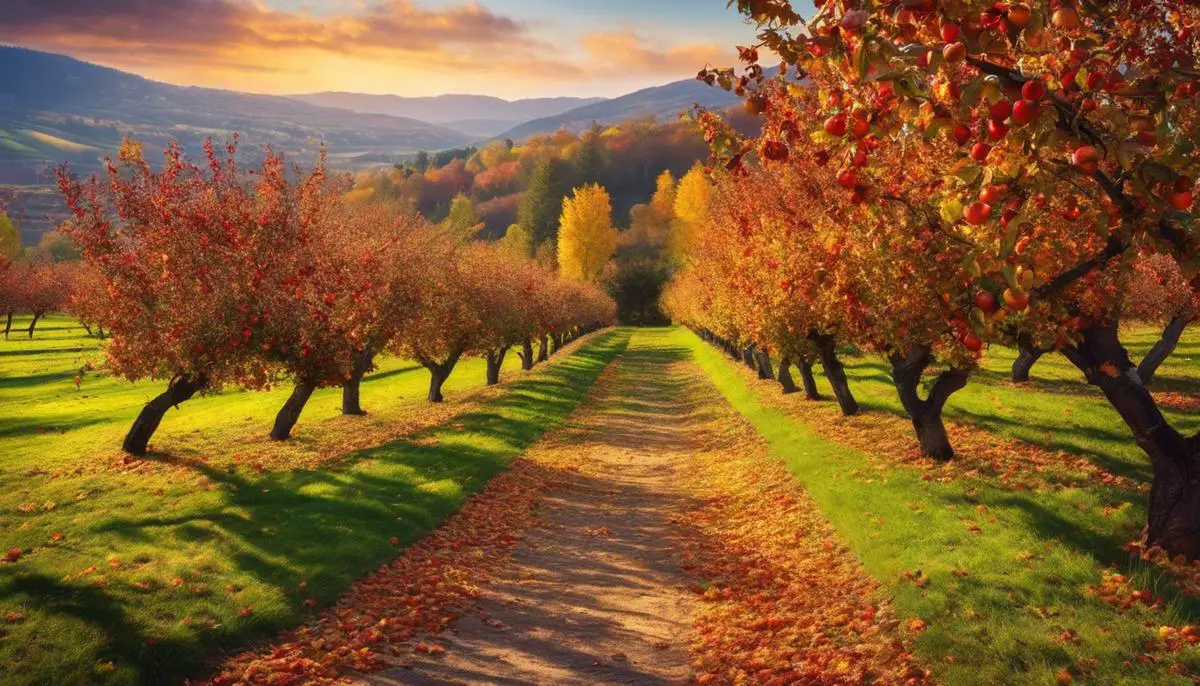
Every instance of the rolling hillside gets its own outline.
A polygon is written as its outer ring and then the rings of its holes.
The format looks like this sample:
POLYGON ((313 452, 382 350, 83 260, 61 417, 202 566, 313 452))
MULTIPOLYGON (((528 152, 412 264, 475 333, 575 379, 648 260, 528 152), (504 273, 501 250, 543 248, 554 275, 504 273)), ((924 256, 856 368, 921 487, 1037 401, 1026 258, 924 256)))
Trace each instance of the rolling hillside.
POLYGON ((431 97, 410 97, 339 92, 324 92, 289 96, 296 100, 320 106, 341 108, 361 112, 413 118, 447 127, 471 136, 484 138, 494 136, 528 121, 556 115, 581 107, 601 102, 604 98, 577 98, 567 97, 523 99, 511 101, 489 96, 450 94, 431 97))
POLYGON ((609 124, 636 117, 653 116, 661 119, 673 117, 697 104, 714 109, 721 109, 737 103, 737 99, 734 95, 694 80, 686 80, 641 90, 619 97, 584 106, 559 114, 530 121, 506 131, 501 135, 519 141, 536 134, 552 132, 563 127, 576 131, 589 127, 594 122, 609 124))

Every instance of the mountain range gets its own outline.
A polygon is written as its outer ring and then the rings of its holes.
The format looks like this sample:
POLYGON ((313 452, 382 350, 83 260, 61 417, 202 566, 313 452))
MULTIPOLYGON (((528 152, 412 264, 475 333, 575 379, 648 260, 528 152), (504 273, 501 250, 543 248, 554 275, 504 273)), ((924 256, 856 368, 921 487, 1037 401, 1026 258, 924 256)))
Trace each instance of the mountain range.
POLYGON ((124 138, 133 137, 155 150, 174 140, 197 156, 206 137, 225 138, 237 131, 250 151, 268 144, 300 160, 311 159, 322 144, 327 148, 331 164, 342 169, 366 168, 400 161, 421 150, 432 151, 482 143, 499 136, 519 140, 565 127, 576 131, 596 123, 611 124, 633 116, 672 117, 696 103, 717 109, 734 103, 733 96, 691 80, 672 83, 615 98, 544 98, 510 101, 479 95, 416 97, 328 92, 287 97, 172 85, 62 55, 0 45, 0 207, 7 203, 26 240, 34 242, 53 220, 45 217, 55 211, 50 172, 55 164, 66 161, 82 173, 97 170, 104 156, 115 152, 124 138))

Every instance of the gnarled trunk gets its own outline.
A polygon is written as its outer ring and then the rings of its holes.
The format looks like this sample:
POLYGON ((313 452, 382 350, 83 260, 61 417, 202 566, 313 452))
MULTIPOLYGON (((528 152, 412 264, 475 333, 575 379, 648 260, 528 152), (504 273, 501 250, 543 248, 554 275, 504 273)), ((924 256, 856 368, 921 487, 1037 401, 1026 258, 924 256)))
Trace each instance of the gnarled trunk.
POLYGON ((818 401, 823 399, 817 387, 814 375, 811 361, 806 358, 801 358, 798 364, 806 397, 806 399, 813 401, 818 401))
POLYGON ((1196 313, 1189 308, 1173 317, 1166 326, 1160 339, 1151 349, 1136 369, 1144 386, 1150 386, 1159 367, 1174 351, 1185 329, 1196 317, 1196 313))
POLYGON ((1030 372, 1032 368, 1040 358, 1044 355, 1046 351, 1035 347, 1030 344, 1020 343, 1018 355, 1013 364, 1011 376, 1013 382, 1020 383, 1025 383, 1030 381, 1030 372))
POLYGON ((809 335, 809 340, 816 344, 825 374, 832 387, 835 397, 844 416, 852 416, 857 414, 859 410, 858 404, 849 386, 844 368, 836 352, 836 340, 833 335, 814 333, 809 335))
POLYGON ((297 380, 293 388, 293 392, 278 413, 275 420, 273 428, 270 434, 270 438, 277 441, 284 441, 290 438, 291 432, 301 415, 303 410, 316 388, 315 384, 306 380, 297 380))
POLYGON ((798 389, 790 373, 791 362, 789 357, 785 356, 781 358, 778 375, 778 380, 781 385, 783 394, 788 395, 796 393, 798 389))
POLYGON ((42 317, 44 313, 39 313, 35 312, 28 328, 28 336, 31 340, 33 338, 36 327, 42 317))
POLYGON ((1117 326, 1094 326, 1086 330, 1078 346, 1062 350, 1070 361, 1083 372, 1089 383, 1099 388, 1133 433, 1136 441, 1149 457, 1153 471, 1146 536, 1146 544, 1160 546, 1173 555, 1182 554, 1193 560, 1200 559, 1200 433, 1187 439, 1168 424, 1119 340, 1117 326))
POLYGON ((342 409, 343 415, 352 416, 363 416, 367 414, 361 406, 360 393, 361 382, 363 378, 374 366, 374 351, 368 348, 355 354, 351 374, 351 378, 347 380, 343 387, 342 409))
POLYGON ((509 348, 506 346, 486 353, 486 382, 488 386, 498 385, 500 381, 500 372, 505 358, 509 348))
POLYGON ((421 360, 422 364, 430 371, 431 376, 428 397, 429 402, 440 403, 444 401, 442 387, 452 372, 458 360, 461 356, 461 351, 455 351, 446 361, 439 363, 428 360, 421 360))
POLYGON ((541 337, 537 361, 538 363, 547 362, 549 355, 549 343, 550 335, 545 335, 541 337))
POLYGON ((534 359, 533 344, 531 339, 527 338, 522 343, 522 349, 518 354, 521 361, 522 370, 527 371, 531 370, 534 365, 534 359))
POLYGON ((755 353, 755 358, 758 376, 762 380, 770 380, 774 378, 774 373, 768 349, 765 348, 755 353))
POLYGON ((890 357, 894 382, 903 405, 911 420, 924 455, 940 461, 949 461, 955 456, 947 434, 942 415, 946 403, 952 394, 965 387, 970 374, 967 370, 951 369, 940 374, 935 381, 926 399, 920 399, 919 390, 922 374, 932 361, 932 353, 929 346, 918 346, 906 356, 897 354, 890 357))
POLYGON ((178 377, 170 383, 167 390, 149 402, 141 411, 124 439, 122 448, 125 452, 139 457, 145 455, 150 441, 168 410, 190 399, 207 385, 207 380, 203 375, 194 379, 189 377, 178 377))

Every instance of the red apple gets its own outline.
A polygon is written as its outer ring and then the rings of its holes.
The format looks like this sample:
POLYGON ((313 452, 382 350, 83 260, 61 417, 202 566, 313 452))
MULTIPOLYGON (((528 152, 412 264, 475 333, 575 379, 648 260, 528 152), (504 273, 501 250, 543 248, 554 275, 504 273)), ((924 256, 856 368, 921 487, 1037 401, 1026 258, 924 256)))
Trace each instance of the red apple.
POLYGON ((857 181, 856 174, 853 170, 846 170, 839 175, 838 180, 839 185, 847 189, 854 189, 857 181))
POLYGON ((1093 174, 1098 170, 1100 157, 1097 149, 1092 146, 1085 145, 1077 148, 1074 152, 1072 158, 1073 164, 1086 174, 1093 174))
POLYGON ((975 297, 975 303, 977 307, 985 313, 990 314, 996 310, 998 303, 996 297, 991 292, 985 291, 979 291, 975 297))
POLYGON ((976 225, 982 224, 988 220, 992 213, 992 208, 989 204, 980 201, 971 204, 964 213, 964 218, 969 224, 976 225))
POLYGON ((954 139, 958 145, 964 145, 971 137, 972 132, 968 127, 962 124, 959 124, 954 127, 952 134, 954 139))
POLYGON ((989 119, 987 126, 988 137, 993 140, 997 141, 1002 139, 1007 135, 1009 128, 1003 122, 993 119, 989 119))
POLYGON ((987 143, 979 142, 974 145, 971 151, 971 155, 974 160, 980 163, 985 163, 992 149, 987 143))
POLYGON ((956 23, 949 22, 941 25, 941 36, 944 42, 949 43, 953 43, 957 41, 961 31, 960 26, 956 23))
POLYGON ((1006 99, 1002 99, 992 105, 989 111, 990 117, 994 120, 1002 122, 1008 118, 1012 113, 1012 103, 1006 99))
POLYGON ((1036 78, 1026 82, 1022 87, 1021 93, 1025 99, 1034 102, 1038 102, 1045 98, 1047 91, 1045 84, 1042 80, 1036 78))
POLYGON ((1029 100, 1023 99, 1013 105, 1012 116, 1013 122, 1018 125, 1026 125, 1036 120, 1040 115, 1040 108, 1038 104, 1029 100))
POLYGON ((978 352, 982 350, 983 344, 982 340, 974 333, 967 333, 962 340, 962 345, 972 352, 978 352))

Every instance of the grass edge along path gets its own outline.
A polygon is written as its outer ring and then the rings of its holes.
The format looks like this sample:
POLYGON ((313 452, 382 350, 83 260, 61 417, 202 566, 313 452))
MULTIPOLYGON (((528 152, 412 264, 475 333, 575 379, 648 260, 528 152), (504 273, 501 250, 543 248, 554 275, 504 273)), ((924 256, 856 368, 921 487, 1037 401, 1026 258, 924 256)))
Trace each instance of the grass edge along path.
POLYGON ((96 684, 175 683, 212 665, 224 654, 274 636, 337 599, 350 585, 432 530, 544 433, 562 423, 629 340, 628 331, 603 332, 574 352, 505 385, 503 393, 440 425, 419 431, 409 437, 360 452, 337 469, 258 473, 196 465, 193 477, 170 476, 198 493, 192 499, 156 514, 115 503, 90 516, 62 541, 52 541, 13 564, 0 565, 0 631, 0 684, 96 684), (112 536, 114 554, 105 559, 73 552, 73 540, 91 535, 112 536), (44 567, 38 564, 40 556, 60 556, 60 564, 44 567))
POLYGON ((916 640, 916 652, 939 682, 951 684, 1003 683, 1048 684, 1077 682, 1105 684, 1192 683, 1182 672, 1195 671, 1200 659, 1193 646, 1176 651, 1159 639, 1159 626, 1185 623, 1176 606, 1155 610, 1136 605, 1123 613, 1088 589, 1112 576, 1082 547, 1060 540, 1032 495, 1017 494, 977 481, 940 481, 914 469, 873 470, 867 454, 824 440, 806 426, 766 403, 743 370, 688 330, 680 329, 677 334, 728 401, 747 419, 803 485, 872 576, 879 580, 916 640))

